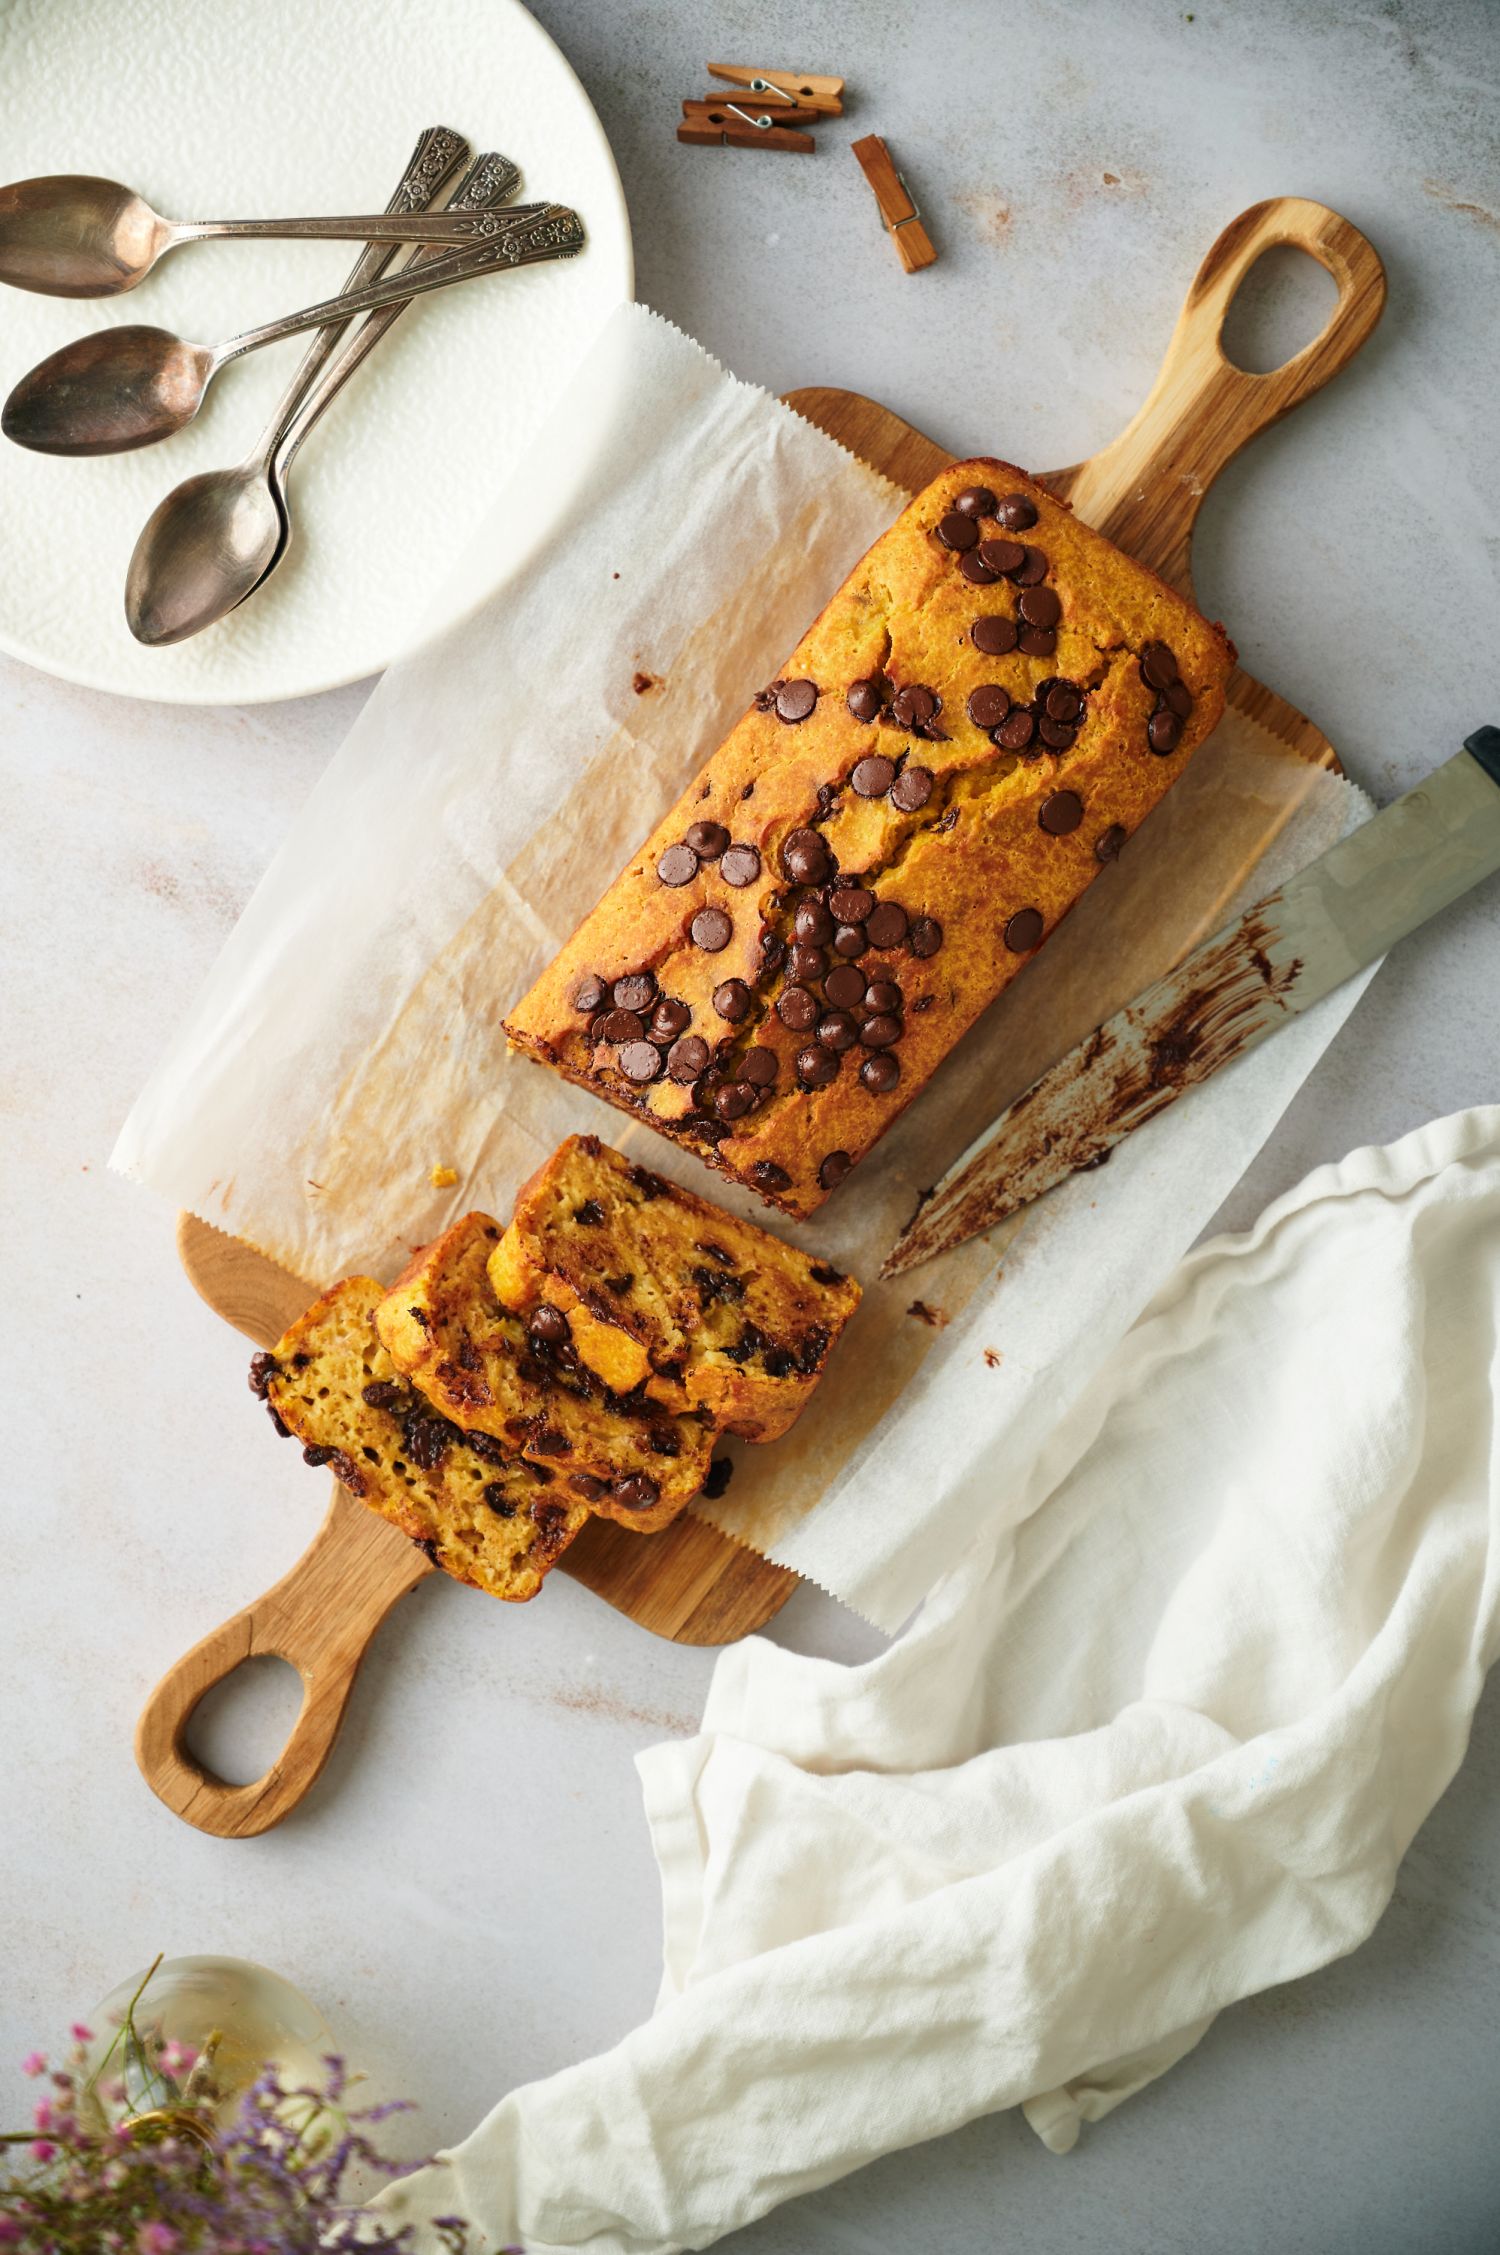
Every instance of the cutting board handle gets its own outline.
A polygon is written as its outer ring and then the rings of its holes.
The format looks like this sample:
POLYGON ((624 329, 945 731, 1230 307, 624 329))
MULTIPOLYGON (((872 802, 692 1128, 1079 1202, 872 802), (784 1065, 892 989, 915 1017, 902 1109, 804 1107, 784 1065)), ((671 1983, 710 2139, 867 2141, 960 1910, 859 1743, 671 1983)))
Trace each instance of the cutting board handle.
POLYGON ((264 1832, 283 1820, 311 1788, 329 1758, 363 1653, 391 1607, 434 1567, 414 1544, 336 1487, 330 1507, 314 1540, 289 1572, 262 1596, 204 1638, 170 1668, 150 1696, 137 1724, 135 1749, 138 1766, 155 1795, 183 1821, 219 1837, 244 1837, 264 1832), (187 1750, 186 1733, 192 1714, 205 1694, 248 1659, 278 1656, 296 1668, 305 1686, 302 1705, 282 1753, 261 1778, 234 1786, 205 1769, 187 1750))
POLYGON ((1087 462, 1054 474, 1046 480, 1081 516, 1193 599, 1189 550, 1198 509, 1217 475, 1252 438, 1317 392, 1359 350, 1378 320, 1387 295, 1384 268, 1372 245, 1351 223, 1321 203, 1284 196, 1252 206, 1226 227, 1208 253, 1191 286, 1156 382, 1137 415, 1114 442, 1087 462), (1263 252, 1279 244, 1300 248, 1321 263, 1337 283, 1337 302, 1323 331, 1279 368, 1263 373, 1246 372, 1227 359, 1222 344, 1223 323, 1240 285, 1263 252))

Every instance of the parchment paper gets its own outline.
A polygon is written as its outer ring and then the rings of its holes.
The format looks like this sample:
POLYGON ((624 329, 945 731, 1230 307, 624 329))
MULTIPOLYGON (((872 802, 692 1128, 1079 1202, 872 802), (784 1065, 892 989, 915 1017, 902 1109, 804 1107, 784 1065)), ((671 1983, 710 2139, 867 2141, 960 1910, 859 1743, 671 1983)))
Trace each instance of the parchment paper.
MULTIPOLYGON (((684 336, 640 307, 623 307, 609 322, 481 536, 487 554, 513 538, 588 442, 601 466, 596 486, 539 558, 440 642, 384 677, 254 895, 181 1032, 124 1126, 112 1163, 212 1223, 248 1239, 317 1287, 355 1269, 388 1276, 412 1248, 473 1205, 507 1218, 515 1187, 567 1133, 588 1129, 845 1265, 870 1288, 817 1399, 786 1441, 737 1451, 729 1494, 705 1513, 893 1628, 968 1540, 969 1476, 998 1447, 1015 1463, 1015 1497, 1039 1440, 1226 1194, 1358 995, 1348 988, 1134 1137, 1104 1172, 1077 1178, 1016 1223, 890 1286, 871 1280, 918 1198, 1006 1100, 1227 916, 1322 850, 1369 811, 1354 788, 1285 755, 1254 725, 1231 713, 1125 853, 828 1207, 803 1228, 770 1217, 672 1144, 505 1049, 501 1021, 905 497, 771 398, 727 376, 684 336), (433 1190, 433 1168, 455 1169, 457 1186, 433 1190)), ((1003 433, 977 433, 976 451, 1004 452, 1003 433)))

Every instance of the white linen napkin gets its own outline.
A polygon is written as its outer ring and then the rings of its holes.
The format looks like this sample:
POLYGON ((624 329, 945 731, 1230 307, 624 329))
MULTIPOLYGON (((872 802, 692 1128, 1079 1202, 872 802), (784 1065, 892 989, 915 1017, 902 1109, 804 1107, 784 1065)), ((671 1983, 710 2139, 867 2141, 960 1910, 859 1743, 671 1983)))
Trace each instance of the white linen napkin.
POLYGON ((1181 1263, 1044 1448, 1016 1524, 986 1532, 903 1637, 872 1663, 849 1669, 750 1640, 719 1659, 701 1735, 639 1760, 665 1893, 666 1975, 657 2016, 610 2052, 511 2094, 452 2155, 381 2197, 384 2209, 418 2220, 458 2211, 532 2255, 661 2255, 696 2247, 880 2155, 1017 2103, 1055 2151, 1192 2047, 1221 2007, 1354 1949, 1381 1915, 1407 1844, 1461 1761, 1482 1679, 1500 1640, 1500 1106, 1458 1116, 1316 1172, 1242 1237, 1217 1239, 1181 1263))

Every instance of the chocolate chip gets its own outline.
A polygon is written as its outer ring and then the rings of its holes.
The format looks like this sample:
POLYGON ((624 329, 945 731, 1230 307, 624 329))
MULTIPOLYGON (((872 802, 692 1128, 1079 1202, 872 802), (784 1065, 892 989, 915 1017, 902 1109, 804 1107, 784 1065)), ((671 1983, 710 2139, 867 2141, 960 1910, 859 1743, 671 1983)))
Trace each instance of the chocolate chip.
POLYGON ((1030 952, 1039 943, 1043 932, 1043 917, 1035 907, 1027 907, 1014 913, 1005 925, 1004 938, 1007 948, 1016 953, 1030 952))
POLYGON ((1182 723, 1175 713, 1164 707, 1151 716, 1147 730, 1148 740, 1153 751, 1159 754, 1167 754, 1174 750, 1180 741, 1182 733, 1182 723))
POLYGON ((825 903, 813 897, 804 897, 798 904, 794 913, 793 926, 797 939, 823 947, 831 940, 835 922, 825 903))
POLYGON ((1106 829, 1096 841, 1094 851, 1096 859, 1101 863, 1109 863, 1118 857, 1128 835, 1123 825, 1113 824, 1106 829))
POLYGON ((1072 727, 1080 718, 1083 708, 1083 697, 1076 685, 1066 680, 1058 680, 1048 684, 1044 698, 1038 693, 1047 717, 1072 727))
POLYGON ((720 872, 725 882, 736 888, 745 888, 755 883, 761 872, 760 855, 754 847, 736 842, 723 853, 720 865, 720 872))
POLYGON ((926 805, 932 796, 934 779, 931 771, 921 766, 907 766, 897 777, 891 789, 890 798, 892 805, 904 813, 913 813, 926 805))
POLYGON ((590 1198, 582 1203, 575 1211, 574 1220, 584 1226, 592 1227, 601 1225, 605 1218, 603 1206, 597 1200, 590 1198))
POLYGON ((837 922, 844 924, 859 924, 865 922, 875 907, 875 895, 867 889, 856 885, 840 885, 829 894, 828 907, 837 922))
POLYGON ((745 1115, 753 1107, 754 1099, 752 1089, 736 1082, 719 1086, 713 1091, 712 1098, 713 1109, 719 1118, 732 1121, 745 1115))
POLYGON ((1019 570, 1012 575, 1016 585, 1023 588, 1030 588, 1039 584, 1045 577, 1048 566, 1046 556, 1038 549, 1028 546, 1025 551, 1025 560, 1019 570))
POLYGON ((722 855, 729 842, 729 831, 722 825, 709 819, 693 823, 685 833, 685 842, 701 860, 715 860, 722 855))
POLYGON ((878 718, 882 705, 881 687, 877 677, 869 677, 853 682, 846 695, 846 706, 851 715, 859 721, 869 723, 878 718))
POLYGON ((1000 576, 985 560, 980 549, 973 549, 959 559, 959 570, 965 580, 975 586, 993 585, 1000 576))
POLYGON ((903 1029, 901 1020, 894 1015, 880 1014, 868 1018, 860 1029, 859 1038, 865 1047, 878 1050, 888 1048, 899 1040, 903 1029))
POLYGON ((265 1399, 270 1378, 278 1374, 280 1366, 273 1355, 266 1351, 258 1351, 250 1360, 248 1376, 249 1389, 260 1399, 265 1399))
POLYGON ((734 978, 721 983, 714 991, 712 999, 713 1007, 718 1016, 731 1024, 741 1023, 750 1015, 754 1000, 751 989, 742 979, 734 978))
POLYGON ((783 844, 781 857, 784 871, 789 878, 798 883, 813 885, 824 883, 831 874, 830 858, 825 842, 816 831, 800 829, 790 833, 783 844))
POLYGON ((885 754, 868 755, 859 761, 852 772, 851 781, 854 791, 863 798, 870 799, 881 797, 889 790, 896 773, 895 762, 885 754))
POLYGON ((955 510, 940 519, 935 529, 938 538, 950 551, 961 552, 974 548, 979 538, 978 528, 970 516, 955 510))
POLYGON ((862 925, 839 925, 836 929, 833 942, 834 952, 845 958, 856 958, 865 951, 868 943, 862 925))
POLYGON ((708 1065, 710 1057, 709 1045, 702 1037, 694 1035, 675 1042, 667 1054, 667 1068, 670 1078, 676 1083, 686 1085, 695 1081, 708 1065))
POLYGON ((676 999, 664 997, 657 1003, 649 1024, 649 1037, 658 1042, 671 1042, 686 1029, 691 1019, 691 1012, 687 1005, 676 999))
POLYGON ((997 519, 1010 530, 1026 530, 1037 522, 1037 512, 1035 506, 1023 493, 1012 493, 1002 498, 993 512, 997 519))
POLYGON ((864 975, 854 963, 840 962, 829 975, 825 983, 825 993, 828 1001, 838 1009, 847 1010, 857 1005, 865 997, 866 983, 864 975))
POLYGON ((572 988, 571 1000, 574 1008, 584 1015, 591 1016, 604 1006, 609 992, 606 983, 595 974, 589 973, 581 977, 572 988))
POLYGON ((664 1061, 657 1047, 645 1040, 629 1042, 621 1049, 618 1062, 627 1079, 638 1084, 647 1084, 658 1078, 664 1069, 664 1061))
POLYGON ((482 1499, 497 1516, 508 1519, 515 1515, 516 1504, 507 1496, 504 1486, 498 1483, 486 1483, 482 1490, 482 1499))
POLYGON ((1055 589, 1048 585, 1024 585, 1017 606, 1019 614, 1028 624, 1042 628, 1056 626, 1061 614, 1061 601, 1055 589))
POLYGON ((1038 724, 1037 733, 1042 743, 1052 750, 1060 751, 1068 749, 1075 740, 1076 731, 1073 726, 1058 721, 1044 713, 1038 724))
POLYGON ((320 1444, 307 1444, 302 1451, 303 1461, 312 1468, 320 1468, 330 1462, 337 1452, 333 1447, 320 1444))
POLYGON ((1054 655, 1056 648, 1056 634, 1054 629, 1025 626, 1021 629, 1018 639, 1018 646, 1022 654, 1033 657, 1048 657, 1054 655))
POLYGON ((802 986, 791 985, 784 988, 776 1003, 777 1016, 793 1032, 806 1032, 812 1028, 820 1014, 820 1006, 815 996, 802 986))
POLYGON ((733 933, 733 924, 729 915, 718 907, 709 907, 699 910, 692 920, 690 928, 693 943, 706 952, 719 952, 728 945, 733 933))
POLYGON ((1186 720, 1192 711, 1193 696, 1186 683, 1179 678, 1168 685, 1162 693, 1166 705, 1178 718, 1186 720))
POLYGON ((814 683, 804 678, 783 683, 776 694, 775 709, 780 720, 788 724, 802 722, 811 714, 817 702, 818 692, 814 683))
POLYGON ((903 688, 896 693, 891 708, 894 719, 904 728, 917 728, 931 719, 940 708, 940 702, 935 692, 925 685, 915 684, 903 688))
POLYGON ((602 1499, 607 1489, 607 1483, 598 1477, 581 1472, 569 1476, 568 1487, 585 1503, 595 1503, 602 1499))
POLYGON ((657 981, 651 972, 643 972, 621 978, 614 983, 611 998, 616 1009, 643 1012, 650 1008, 657 996, 657 981))
POLYGON ((1070 833, 1080 825, 1083 814, 1083 803, 1078 794, 1070 790, 1061 790, 1053 793, 1043 801, 1038 814, 1038 823, 1042 830, 1050 835, 1059 836, 1070 833))
POLYGON ((742 1082, 758 1090, 768 1088, 777 1080, 779 1063, 775 1052, 762 1046, 755 1046, 748 1050, 741 1062, 740 1073, 742 1082))
POLYGON ((871 982, 864 997, 867 1007, 873 1011, 881 1013, 899 1012, 903 1000, 901 987, 894 981, 887 978, 871 982))
POLYGON ((362 1388, 362 1399, 366 1405, 381 1411, 392 1411, 402 1399, 401 1387, 391 1381, 376 1380, 362 1388))
POLYGON ((975 648, 987 655, 997 656, 1009 653, 1016 647, 1017 630, 1013 621, 1004 615, 985 615, 974 620, 969 628, 970 638, 975 648))
POLYGON ((975 726, 987 731, 997 728, 1004 720, 1011 707, 1010 695, 1005 688, 997 684, 983 684, 973 689, 967 700, 967 715, 975 726))
POLYGON ((657 1483, 646 1474, 633 1474, 617 1480, 611 1491, 612 1498, 617 1504, 632 1510, 647 1510, 658 1501, 660 1491, 657 1483))
POLYGON ((995 735, 995 741, 1002 749, 1018 752, 1024 751, 1031 741, 1035 728, 1034 716, 1028 707, 1015 705, 995 735))
POLYGON ((1140 673, 1145 683, 1155 691, 1165 691, 1178 676, 1177 661, 1169 646, 1159 640, 1146 643, 1140 654, 1140 673))
POLYGON ((909 944, 914 955, 920 958, 929 958, 937 953, 941 947, 943 938, 942 925, 931 917, 921 917, 912 924, 909 935, 909 944))
POLYGON ((830 1012, 819 1021, 816 1038, 822 1046, 837 1053, 847 1050, 860 1038, 860 1029, 853 1018, 846 1011, 836 1010, 830 1012))
POLYGON ((570 1339, 570 1326, 564 1312, 551 1304, 542 1304, 531 1311, 526 1320, 526 1329, 533 1339, 547 1345, 558 1345, 570 1339))
POLYGON ((750 1170, 751 1178, 759 1188, 769 1191, 780 1190, 789 1187, 792 1178, 786 1170, 774 1161, 761 1160, 754 1163, 750 1170))
POLYGON ((995 515, 997 506, 995 495, 988 487, 975 486, 964 489, 954 498, 953 509, 966 516, 976 518, 995 515))
POLYGON ((825 1155, 819 1166, 818 1179, 820 1186, 826 1191, 831 1192, 845 1179, 853 1163, 849 1154, 842 1150, 836 1150, 825 1155))
POLYGON ((598 1022, 593 1030, 596 1039, 604 1043, 615 1044, 638 1042, 645 1036, 645 1026, 641 1016, 635 1011, 627 1009, 615 1009, 604 1015, 598 1022))
POLYGON ((839 1067, 836 1055, 821 1047, 807 1047, 798 1053, 795 1062, 798 1081, 805 1088, 815 1088, 829 1085, 837 1076, 839 1067))
MULTIPOLYGON (((787 962, 788 977, 798 984, 812 982, 822 978, 827 969, 827 955, 823 948, 797 942, 789 951, 787 962)), ((833 929, 830 921, 830 938, 833 929)))
MULTIPOLYGON (((887 949, 899 946, 907 936, 909 919, 905 910, 897 901, 883 901, 877 905, 865 923, 866 936, 870 946, 879 949, 887 949)), ((831 984, 829 988, 830 999, 834 999, 831 984)))
POLYGON ((662 883, 671 887, 680 887, 691 882, 698 872, 698 857, 692 848, 684 843, 668 847, 657 862, 657 874, 662 883))
POLYGON ((859 1077, 863 1085, 874 1094, 888 1093, 899 1083, 900 1067, 898 1059, 890 1051, 882 1051, 866 1058, 860 1067, 859 1077))
POLYGON ((1024 564, 1028 551, 1022 543, 1003 538, 990 538, 981 543, 978 551, 981 561, 997 575, 1009 576, 1019 571, 1024 564))

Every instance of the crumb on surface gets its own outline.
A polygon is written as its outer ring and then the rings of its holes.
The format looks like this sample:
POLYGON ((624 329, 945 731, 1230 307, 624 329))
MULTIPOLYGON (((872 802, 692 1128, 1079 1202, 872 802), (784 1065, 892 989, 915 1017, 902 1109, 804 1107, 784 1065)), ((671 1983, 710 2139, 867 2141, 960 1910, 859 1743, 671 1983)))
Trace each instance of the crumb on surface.
POLYGON ((659 686, 660 679, 644 671, 638 671, 634 673, 632 686, 637 695, 642 695, 659 686))
POLYGON ((430 1172, 430 1184, 435 1189, 444 1189, 454 1187, 460 1179, 457 1171, 449 1165, 434 1165, 430 1172))
POLYGON ((987 1366, 992 1369, 998 1369, 1002 1364, 1003 1356, 1000 1351, 988 1346, 983 1349, 983 1357, 987 1366))
POLYGON ((908 1306, 907 1314, 935 1329, 940 1329, 946 1326, 950 1319, 944 1310, 930 1306, 919 1298, 908 1306))

